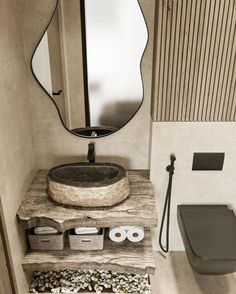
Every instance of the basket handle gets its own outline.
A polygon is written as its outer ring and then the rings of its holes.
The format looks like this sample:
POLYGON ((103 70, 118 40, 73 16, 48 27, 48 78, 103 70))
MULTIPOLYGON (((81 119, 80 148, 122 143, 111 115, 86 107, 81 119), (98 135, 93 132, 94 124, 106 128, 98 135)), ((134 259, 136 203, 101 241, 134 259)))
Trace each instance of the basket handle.
POLYGON ((80 240, 83 242, 87 242, 88 243, 92 241, 91 239, 84 239, 80 240))

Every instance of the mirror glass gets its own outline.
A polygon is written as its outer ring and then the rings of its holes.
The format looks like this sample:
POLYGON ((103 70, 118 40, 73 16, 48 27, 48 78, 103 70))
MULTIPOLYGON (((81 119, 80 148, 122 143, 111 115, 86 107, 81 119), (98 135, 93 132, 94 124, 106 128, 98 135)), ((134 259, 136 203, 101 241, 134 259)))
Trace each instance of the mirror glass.
POLYGON ((45 33, 39 43, 32 58, 32 67, 33 73, 38 82, 52 99, 59 112, 63 125, 70 131, 76 135, 88 137, 104 136, 110 134, 124 126, 137 112, 142 103, 143 97, 143 87, 141 69, 141 61, 147 43, 148 33, 145 21, 138 0, 58 0, 56 9, 45 33))

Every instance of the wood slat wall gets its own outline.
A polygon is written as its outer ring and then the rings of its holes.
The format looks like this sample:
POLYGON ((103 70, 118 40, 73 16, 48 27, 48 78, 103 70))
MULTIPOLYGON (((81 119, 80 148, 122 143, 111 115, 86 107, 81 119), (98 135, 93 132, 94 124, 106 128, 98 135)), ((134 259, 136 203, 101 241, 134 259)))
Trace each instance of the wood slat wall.
POLYGON ((235 37, 236 21, 236 0, 157 0, 157 5, 155 29, 155 42, 153 83, 152 116, 154 121, 236 121, 236 99, 235 95, 236 81, 236 67, 235 63, 236 43, 235 37))

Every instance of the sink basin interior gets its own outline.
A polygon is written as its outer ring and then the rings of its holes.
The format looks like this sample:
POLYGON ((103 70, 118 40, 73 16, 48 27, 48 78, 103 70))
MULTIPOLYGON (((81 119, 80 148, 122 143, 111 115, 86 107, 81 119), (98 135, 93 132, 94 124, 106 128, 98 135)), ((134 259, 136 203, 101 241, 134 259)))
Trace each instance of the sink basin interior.
POLYGON ((50 179, 56 182, 71 186, 80 187, 87 187, 106 186, 118 181, 126 175, 126 170, 122 167, 118 165, 114 164, 106 163, 74 163, 72 164, 68 164, 59 166, 54 168, 50 170, 48 175, 50 179))

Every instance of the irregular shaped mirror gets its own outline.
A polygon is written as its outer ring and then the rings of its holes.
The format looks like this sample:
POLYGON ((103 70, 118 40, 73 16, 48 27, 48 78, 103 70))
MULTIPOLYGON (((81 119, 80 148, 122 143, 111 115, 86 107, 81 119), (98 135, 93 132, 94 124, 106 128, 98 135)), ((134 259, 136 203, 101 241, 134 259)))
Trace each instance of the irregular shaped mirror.
POLYGON ((51 98, 57 108, 64 126, 71 132, 77 135, 87 137, 108 135, 121 128, 135 115, 142 103, 143 97, 143 87, 141 71, 141 61, 147 42, 148 34, 145 22, 138 0, 58 0, 56 9, 45 33, 35 50, 32 60, 32 67, 33 73, 37 80, 51 98))

